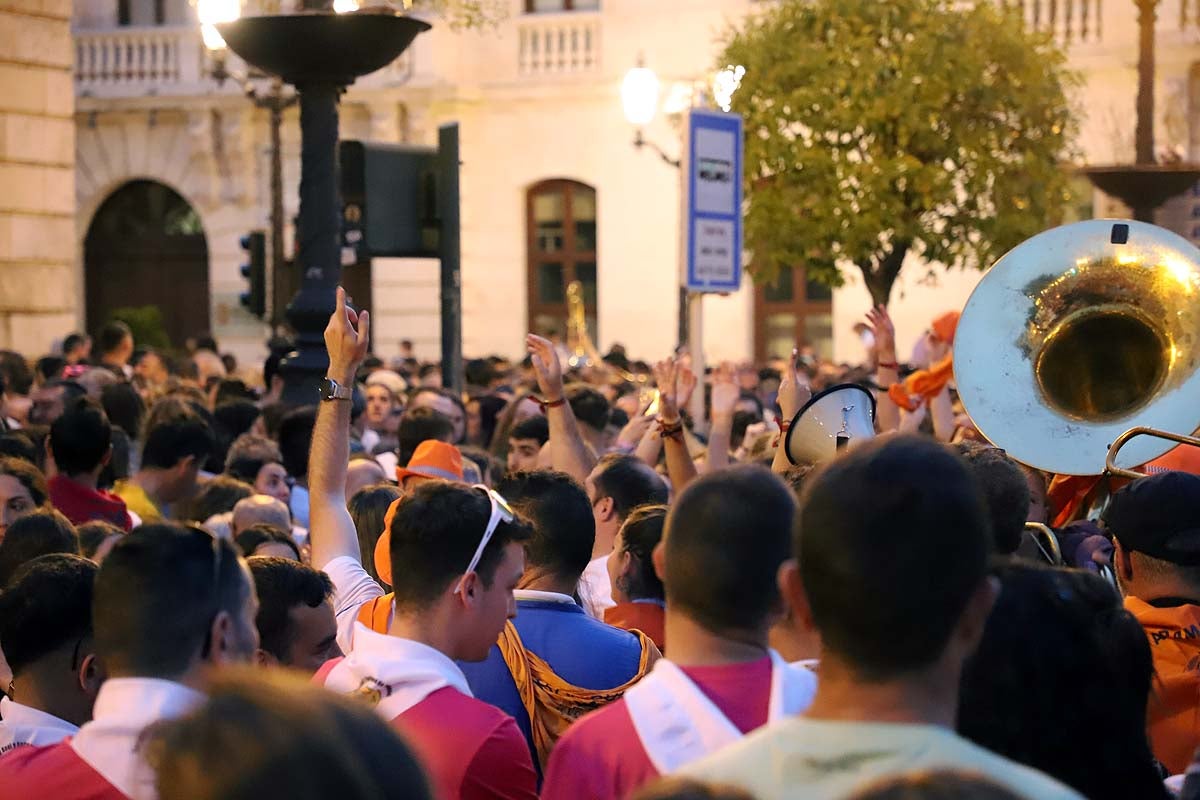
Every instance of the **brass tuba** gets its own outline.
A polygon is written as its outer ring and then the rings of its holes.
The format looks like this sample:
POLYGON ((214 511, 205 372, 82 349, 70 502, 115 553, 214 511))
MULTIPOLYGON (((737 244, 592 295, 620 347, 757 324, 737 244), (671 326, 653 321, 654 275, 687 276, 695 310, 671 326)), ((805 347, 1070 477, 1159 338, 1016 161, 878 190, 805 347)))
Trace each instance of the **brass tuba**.
POLYGON ((1153 225, 1134 221, 1092 220, 1051 229, 1028 240, 1005 255, 984 275, 965 306, 954 340, 955 378, 962 403, 981 433, 1020 462, 1053 473, 1083 476, 1105 474, 1140 477, 1130 469, 1164 454, 1178 442, 1200 445, 1200 440, 1169 431, 1194 432, 1200 424, 1200 251, 1182 237, 1153 225))
POLYGON ((566 287, 568 313, 567 324, 567 349, 569 353, 568 364, 571 368, 592 367, 606 371, 616 375, 622 380, 637 384, 645 384, 648 380, 648 376, 636 374, 606 362, 594 344, 587 327, 586 310, 581 282, 572 280, 566 287))

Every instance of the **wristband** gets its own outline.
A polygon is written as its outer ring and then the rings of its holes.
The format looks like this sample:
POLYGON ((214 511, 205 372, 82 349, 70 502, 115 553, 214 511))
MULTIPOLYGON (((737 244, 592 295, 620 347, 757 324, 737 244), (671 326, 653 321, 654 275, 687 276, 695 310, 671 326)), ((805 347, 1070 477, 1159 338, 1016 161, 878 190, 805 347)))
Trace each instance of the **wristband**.
POLYGON ((774 448, 778 448, 783 438, 789 430, 791 425, 791 420, 785 420, 778 416, 776 416, 776 422, 779 428, 779 432, 774 439, 772 446, 774 448))
POLYGON ((548 409, 559 407, 565 405, 567 401, 564 396, 557 399, 548 401, 540 398, 535 398, 536 401, 544 411, 548 409))
POLYGON ((682 435, 684 427, 682 417, 674 423, 667 423, 660 416, 657 420, 661 438, 666 439, 670 438, 682 441, 682 435))
POLYGON ((877 363, 877 368, 882 369, 898 369, 898 362, 887 362, 881 361, 877 363))

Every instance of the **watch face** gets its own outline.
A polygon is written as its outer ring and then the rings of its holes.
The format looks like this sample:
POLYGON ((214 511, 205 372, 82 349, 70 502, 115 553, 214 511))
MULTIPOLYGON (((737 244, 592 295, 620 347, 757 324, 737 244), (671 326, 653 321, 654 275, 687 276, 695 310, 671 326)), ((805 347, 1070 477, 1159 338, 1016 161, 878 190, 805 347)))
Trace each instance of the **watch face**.
POLYGON ((323 400, 331 400, 336 399, 337 384, 329 378, 323 378, 319 387, 320 395, 323 400))

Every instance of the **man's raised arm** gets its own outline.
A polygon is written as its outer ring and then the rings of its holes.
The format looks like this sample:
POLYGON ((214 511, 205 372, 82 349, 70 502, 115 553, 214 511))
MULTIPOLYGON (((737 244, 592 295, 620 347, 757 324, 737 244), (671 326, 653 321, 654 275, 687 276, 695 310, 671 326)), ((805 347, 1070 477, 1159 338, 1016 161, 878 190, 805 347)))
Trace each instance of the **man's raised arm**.
MULTIPOLYGON (((349 457, 351 399, 321 400, 313 433, 308 474, 310 498, 310 538, 313 567, 323 569, 332 560, 344 556, 361 559, 356 530, 347 508, 345 488, 349 457)), ((346 306, 344 289, 338 286, 336 306, 324 334, 330 361, 327 377, 345 390, 353 390, 356 372, 367 352, 370 325, 369 312, 357 313, 346 306)))
POLYGON ((527 337, 527 346, 536 373, 549 426, 549 442, 553 468, 569 475, 582 485, 597 462, 597 458, 588 447, 578 429, 574 414, 566 399, 561 365, 553 344, 549 341, 530 333, 527 337))

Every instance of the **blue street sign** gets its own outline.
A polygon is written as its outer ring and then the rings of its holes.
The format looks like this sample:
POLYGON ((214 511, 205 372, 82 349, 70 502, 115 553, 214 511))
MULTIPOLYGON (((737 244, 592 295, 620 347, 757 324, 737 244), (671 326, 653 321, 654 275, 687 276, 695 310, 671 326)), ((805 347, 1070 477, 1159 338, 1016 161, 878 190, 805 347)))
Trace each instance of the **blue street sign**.
POLYGON ((694 292, 731 292, 739 289, 742 273, 742 216, 743 122, 740 115, 694 108, 689 116, 687 159, 687 221, 686 288, 694 292))

